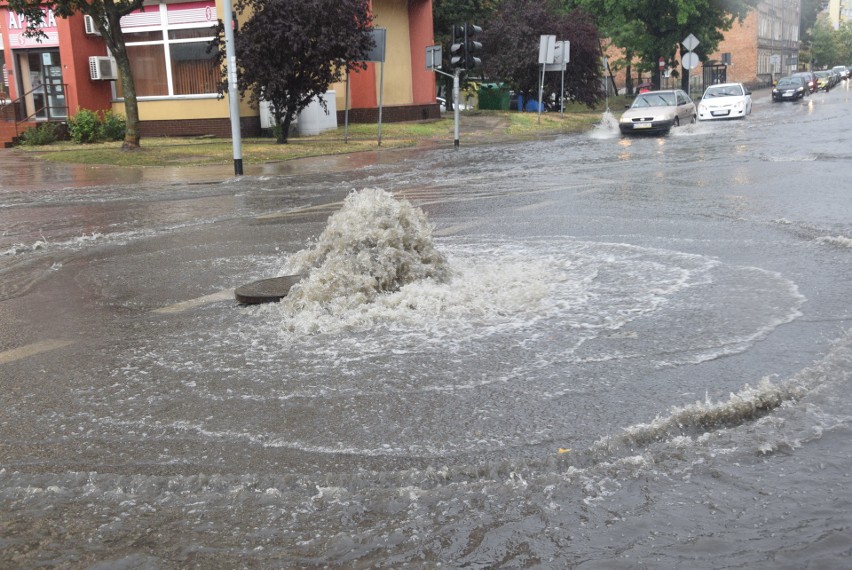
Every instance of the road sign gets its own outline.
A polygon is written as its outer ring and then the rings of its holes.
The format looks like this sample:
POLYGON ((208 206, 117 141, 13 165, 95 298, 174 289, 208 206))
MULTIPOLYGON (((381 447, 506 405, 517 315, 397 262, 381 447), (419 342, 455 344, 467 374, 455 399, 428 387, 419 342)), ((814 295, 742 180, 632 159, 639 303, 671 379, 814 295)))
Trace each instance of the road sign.
POLYGON ((682 42, 688 51, 693 51, 700 43, 698 39, 694 35, 690 33, 682 42))
POLYGON ((374 28, 370 30, 370 34, 374 42, 374 47, 369 52, 366 59, 363 61, 372 62, 379 62, 384 63, 385 59, 386 39, 387 30, 384 28, 374 28))
POLYGON ((665 59, 662 57, 660 57, 659 60, 659 68, 662 72, 663 69, 665 69, 665 59))
POLYGON ((542 35, 540 38, 540 50, 538 64, 550 64, 554 63, 556 43, 556 35, 542 35))
POLYGON ((570 41, 556 41, 555 44, 553 62, 549 64, 545 64, 545 71, 561 71, 565 70, 567 65, 570 61, 570 41))
POLYGON ((699 60, 698 56, 694 53, 690 51, 683 55, 682 60, 683 66, 687 69, 691 70, 698 66, 699 60))
POLYGON ((426 46, 426 69, 428 70, 441 69, 442 65, 442 45, 436 45, 426 46))

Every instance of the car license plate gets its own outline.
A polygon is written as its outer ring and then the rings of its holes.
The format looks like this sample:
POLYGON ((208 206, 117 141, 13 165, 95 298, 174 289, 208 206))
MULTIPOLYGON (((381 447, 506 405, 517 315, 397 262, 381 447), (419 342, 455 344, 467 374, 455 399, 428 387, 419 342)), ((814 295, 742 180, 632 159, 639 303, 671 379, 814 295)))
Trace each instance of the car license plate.
POLYGON ((634 129, 647 129, 652 127, 652 123, 648 122, 638 122, 633 125, 634 129))
POLYGON ((728 116, 730 111, 726 110, 724 111, 714 111, 711 113, 713 117, 714 116, 728 116))

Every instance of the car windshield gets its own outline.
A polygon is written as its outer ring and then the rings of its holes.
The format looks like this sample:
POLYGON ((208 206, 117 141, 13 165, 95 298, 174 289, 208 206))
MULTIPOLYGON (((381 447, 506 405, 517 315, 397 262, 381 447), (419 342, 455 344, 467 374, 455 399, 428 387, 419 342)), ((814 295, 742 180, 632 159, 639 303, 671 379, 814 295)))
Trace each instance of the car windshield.
POLYGON ((662 106, 675 106, 675 96, 673 92, 657 93, 652 92, 639 95, 631 106, 634 108, 655 107, 662 106))
POLYGON ((794 79, 782 79, 778 81, 777 87, 795 87, 802 86, 800 82, 794 79))
POLYGON ((730 85, 726 86, 712 86, 707 89, 704 96, 707 97, 720 97, 739 96, 743 95, 741 86, 735 85, 730 85))

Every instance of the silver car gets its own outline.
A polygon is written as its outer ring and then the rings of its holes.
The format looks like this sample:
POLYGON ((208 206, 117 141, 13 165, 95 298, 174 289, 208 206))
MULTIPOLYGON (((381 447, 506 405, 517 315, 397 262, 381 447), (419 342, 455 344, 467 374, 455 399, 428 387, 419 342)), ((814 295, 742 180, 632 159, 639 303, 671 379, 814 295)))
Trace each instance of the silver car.
POLYGON ((622 134, 663 133, 668 133, 672 127, 688 123, 695 123, 697 119, 696 105, 685 91, 679 89, 669 90, 651 91, 637 95, 632 105, 628 106, 619 121, 619 127, 622 134))

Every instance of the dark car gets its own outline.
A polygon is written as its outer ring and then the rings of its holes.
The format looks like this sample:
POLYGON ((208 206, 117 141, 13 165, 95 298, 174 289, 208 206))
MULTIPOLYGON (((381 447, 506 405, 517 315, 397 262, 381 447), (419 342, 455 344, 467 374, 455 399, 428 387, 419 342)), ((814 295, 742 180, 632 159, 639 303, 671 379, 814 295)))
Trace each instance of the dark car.
POLYGON ((802 99, 810 93, 809 89, 803 78, 799 77, 786 76, 779 79, 772 92, 772 98, 773 102, 784 101, 793 101, 802 99))
POLYGON ((818 83, 817 78, 814 72, 807 71, 793 73, 791 77, 800 77, 804 79, 809 87, 810 93, 815 93, 818 89, 818 83))

